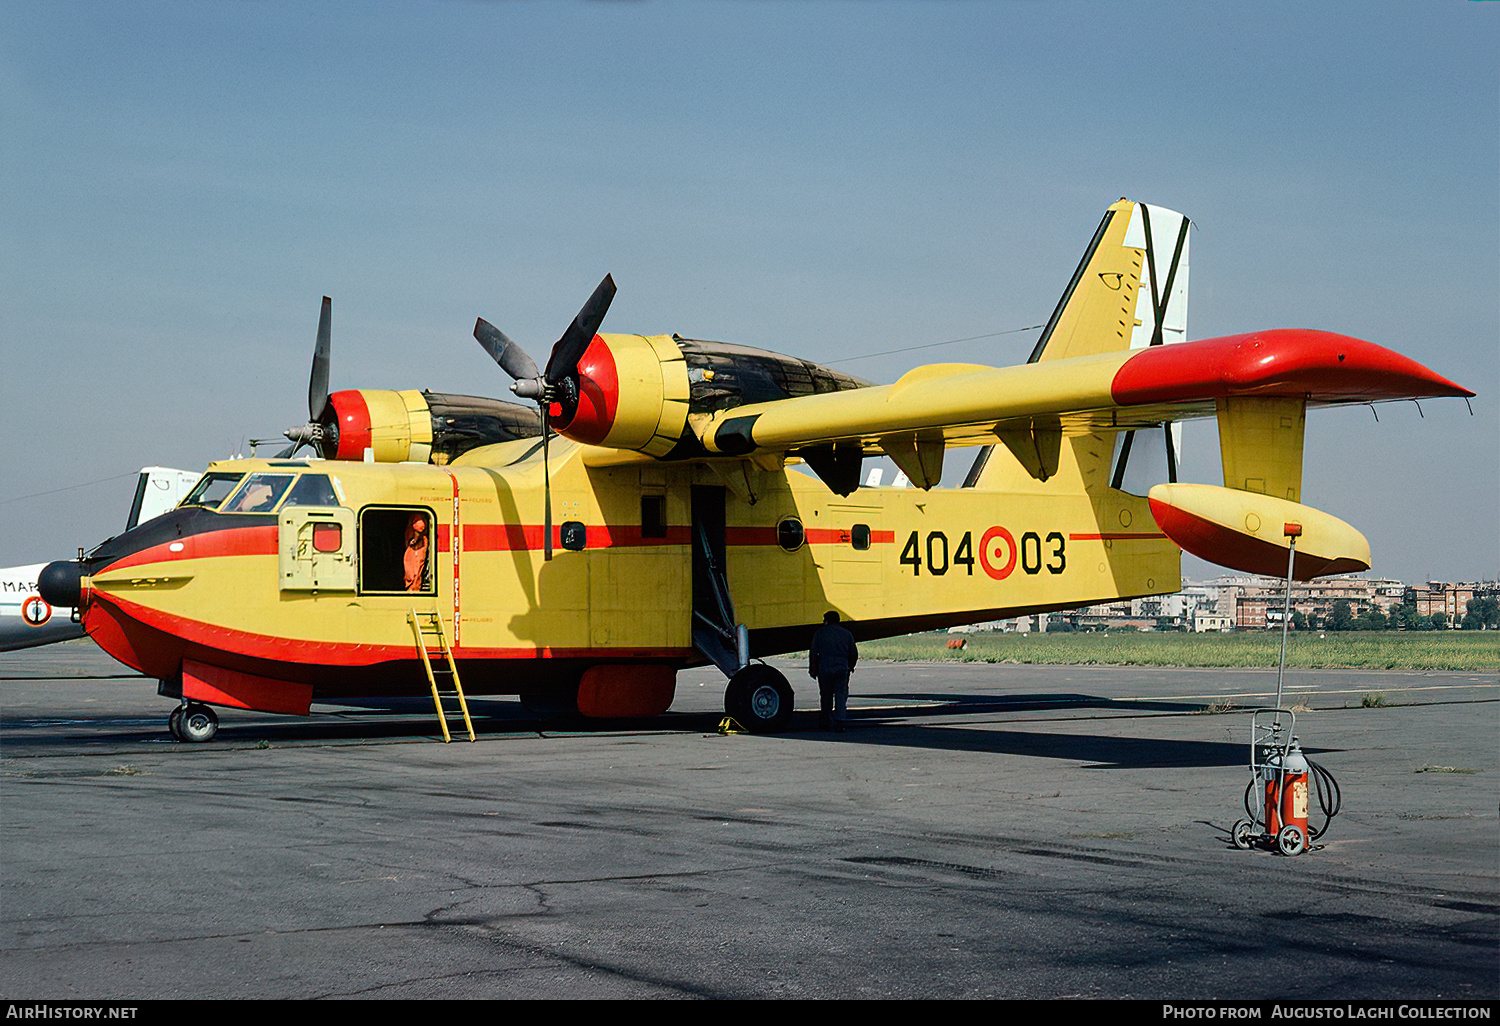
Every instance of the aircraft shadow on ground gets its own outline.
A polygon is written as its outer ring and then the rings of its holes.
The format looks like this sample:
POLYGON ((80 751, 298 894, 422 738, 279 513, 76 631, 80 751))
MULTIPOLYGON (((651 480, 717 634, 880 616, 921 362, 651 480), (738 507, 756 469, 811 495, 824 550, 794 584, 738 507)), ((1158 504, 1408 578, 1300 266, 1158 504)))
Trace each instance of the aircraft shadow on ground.
MULTIPOLYGON (((1004 730, 989 726, 951 726, 911 722, 929 717, 937 719, 959 715, 1090 709, 1127 716, 1144 713, 1184 715, 1203 712, 1207 707, 1199 701, 1145 700, 1116 700, 1083 694, 984 695, 933 693, 890 693, 866 697, 925 704, 919 708, 852 710, 849 729, 842 733, 816 732, 810 736, 821 741, 1039 757, 1079 762, 1091 769, 1179 768, 1248 765, 1248 719, 1235 721, 1234 734, 1245 734, 1246 742, 1127 737, 1092 733, 1004 730)), ((1224 721, 1216 716, 1210 721, 1219 729, 1224 721)), ((1304 749, 1308 756, 1325 750, 1304 749)))
POLYGON ((937 729, 904 724, 881 727, 857 721, 841 734, 818 733, 817 740, 866 746, 885 746, 1000 755, 1026 756, 1077 762, 1090 769, 1123 769, 1247 766, 1247 745, 1236 742, 1123 737, 1111 735, 1007 730, 984 727, 941 727, 937 729))
MULTIPOLYGON (((798 711, 785 737, 827 743, 1025 756, 1067 760, 1100 769, 1234 766, 1247 764, 1247 746, 1241 742, 1125 737, 1094 733, 999 729, 999 724, 944 725, 943 720, 962 715, 1089 709, 1121 714, 1181 715, 1203 710, 1202 703, 1183 701, 1119 701, 1082 694, 1038 694, 997 696, 932 693, 889 693, 862 697, 903 705, 853 711, 846 733, 820 731, 815 711, 798 711)), ((341 702, 336 709, 316 709, 310 718, 261 717, 245 722, 232 711, 225 714, 217 741, 206 746, 180 745, 186 750, 210 750, 222 744, 291 743, 430 742, 441 737, 430 701, 424 698, 341 702)), ((470 699, 471 718, 480 739, 517 735, 599 735, 636 732, 715 733, 723 716, 722 712, 680 712, 652 718, 612 720, 550 719, 538 717, 514 699, 470 699)), ((16 719, 6 724, 6 747, 12 755, 76 746, 79 742, 128 744, 157 739, 171 746, 163 716, 159 725, 150 719, 74 716, 66 720, 16 719)), ((468 740, 455 709, 448 722, 455 741, 468 740)), ((1219 730, 1222 717, 1212 718, 1219 730)))

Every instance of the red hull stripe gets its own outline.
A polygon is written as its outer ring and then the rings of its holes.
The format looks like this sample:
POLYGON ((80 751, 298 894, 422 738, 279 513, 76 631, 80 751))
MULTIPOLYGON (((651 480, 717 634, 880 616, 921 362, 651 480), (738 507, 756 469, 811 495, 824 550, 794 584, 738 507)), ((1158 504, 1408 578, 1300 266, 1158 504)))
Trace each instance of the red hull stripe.
MULTIPOLYGON (((116 621, 130 620, 209 650, 307 666, 361 666, 417 658, 413 644, 381 645, 278 637, 214 625, 168 613, 113 595, 96 594, 95 602, 114 606, 116 621)), ((599 660, 618 659, 654 659, 683 660, 694 656, 692 648, 617 647, 601 648, 455 646, 455 655, 466 658, 512 660, 533 660, 579 658, 599 660)), ((128 632, 128 623, 121 626, 128 632)))
POLYGON ((1068 535, 1069 540, 1076 541, 1103 540, 1149 540, 1164 539, 1168 536, 1160 532, 1140 532, 1134 533, 1121 532, 1117 533, 1072 533, 1068 535))
MULTIPOLYGON (((464 552, 543 550, 544 530, 542 525, 500 524, 476 524, 463 527, 463 548, 464 552)), ((643 538, 640 526, 588 525, 586 529, 586 548, 595 548, 686 545, 691 543, 691 529, 687 527, 669 527, 665 538, 643 538)), ((561 526, 553 525, 554 548, 561 548, 561 526)), ((440 547, 446 547, 446 536, 440 532, 440 547)))
POLYGON ((1406 357, 1369 342, 1335 333, 1308 329, 1277 329, 1268 331, 1147 348, 1132 356, 1116 373, 1111 386, 1112 398, 1121 406, 1197 401, 1242 396, 1300 396, 1315 402, 1373 401, 1475 394, 1406 357))
POLYGON ((258 525, 253 527, 233 528, 190 535, 132 553, 95 572, 100 573, 149 564, 221 557, 261 555, 276 555, 278 550, 278 528, 274 525, 258 525), (181 544, 181 549, 175 552, 170 549, 173 544, 181 544))
MULTIPOLYGON (((272 524, 245 528, 234 528, 189 536, 129 554, 104 569, 113 571, 142 565, 221 557, 277 555, 279 542, 278 527, 272 524), (169 545, 181 543, 182 550, 173 553, 169 545)), ((527 551, 543 549, 543 531, 541 524, 466 524, 462 526, 463 552, 527 551)), ((585 546, 590 549, 654 546, 683 546, 691 544, 691 527, 669 526, 665 538, 643 537, 641 527, 634 525, 587 525, 585 546)), ((727 528, 726 544, 738 546, 777 545, 776 528, 727 528)), ((843 529, 806 529, 806 543, 814 545, 850 544, 850 531, 843 529)), ((450 551, 451 527, 447 524, 438 524, 437 547, 440 551, 450 551)), ((871 544, 894 544, 894 531, 871 531, 871 544)), ((561 548, 561 525, 553 525, 554 548, 561 548)))
MULTIPOLYGON (((543 548, 543 525, 466 525, 463 530, 464 552, 535 550, 543 548)), ((588 525, 586 531, 586 548, 632 547, 660 545, 678 546, 691 544, 691 528, 684 526, 668 527, 666 538, 644 538, 638 526, 588 525)), ((726 544, 734 546, 778 545, 776 528, 729 527, 725 532, 726 544)), ((851 544, 850 531, 843 529, 806 529, 806 543, 816 545, 851 544)), ((895 539, 893 531, 871 531, 871 544, 893 544, 895 539)), ((553 531, 554 547, 561 547, 560 526, 555 525, 553 531)), ((440 528, 439 546, 446 548, 446 536, 440 528)))
MULTIPOLYGON (((725 532, 725 544, 733 546, 766 546, 779 544, 775 527, 728 527, 725 532)), ((850 530, 845 529, 806 528, 805 539, 808 545, 851 544, 850 530)), ((893 531, 876 530, 871 532, 871 544, 893 544, 896 538, 893 531)))

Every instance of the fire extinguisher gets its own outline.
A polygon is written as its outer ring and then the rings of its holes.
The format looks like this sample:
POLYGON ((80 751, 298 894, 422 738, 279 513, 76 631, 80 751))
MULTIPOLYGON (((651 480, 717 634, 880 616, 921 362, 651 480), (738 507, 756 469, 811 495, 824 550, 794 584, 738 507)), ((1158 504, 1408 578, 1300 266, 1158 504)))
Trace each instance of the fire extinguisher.
POLYGON ((1267 834, 1275 838, 1278 849, 1285 855, 1297 855, 1305 849, 1308 838, 1308 789, 1309 765, 1301 750, 1298 739, 1293 737, 1285 757, 1273 755, 1266 761, 1265 776, 1265 821, 1267 834))

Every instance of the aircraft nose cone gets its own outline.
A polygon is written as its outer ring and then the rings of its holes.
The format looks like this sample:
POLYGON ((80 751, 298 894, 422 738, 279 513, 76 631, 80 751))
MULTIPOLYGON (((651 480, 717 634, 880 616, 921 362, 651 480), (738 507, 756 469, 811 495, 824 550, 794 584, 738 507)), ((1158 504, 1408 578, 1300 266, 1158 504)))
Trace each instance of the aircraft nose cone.
POLYGON ((55 607, 76 607, 79 603, 81 592, 81 577, 83 572, 81 564, 76 561, 55 561, 44 567, 38 576, 37 586, 42 598, 55 607))

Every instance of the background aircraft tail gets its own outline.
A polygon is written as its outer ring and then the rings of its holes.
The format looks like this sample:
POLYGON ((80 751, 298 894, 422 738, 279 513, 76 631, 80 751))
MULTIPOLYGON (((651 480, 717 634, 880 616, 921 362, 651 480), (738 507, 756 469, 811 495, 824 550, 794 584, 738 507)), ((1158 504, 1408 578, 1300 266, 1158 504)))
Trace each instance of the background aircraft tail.
MULTIPOLYGON (((38 575, 46 564, 0 568, 0 651, 32 647, 83 636, 82 626, 72 621, 70 608, 53 607, 40 596, 37 584, 38 575)), ((126 526, 127 531, 174 508, 201 476, 200 473, 155 466, 141 469, 126 526)))

